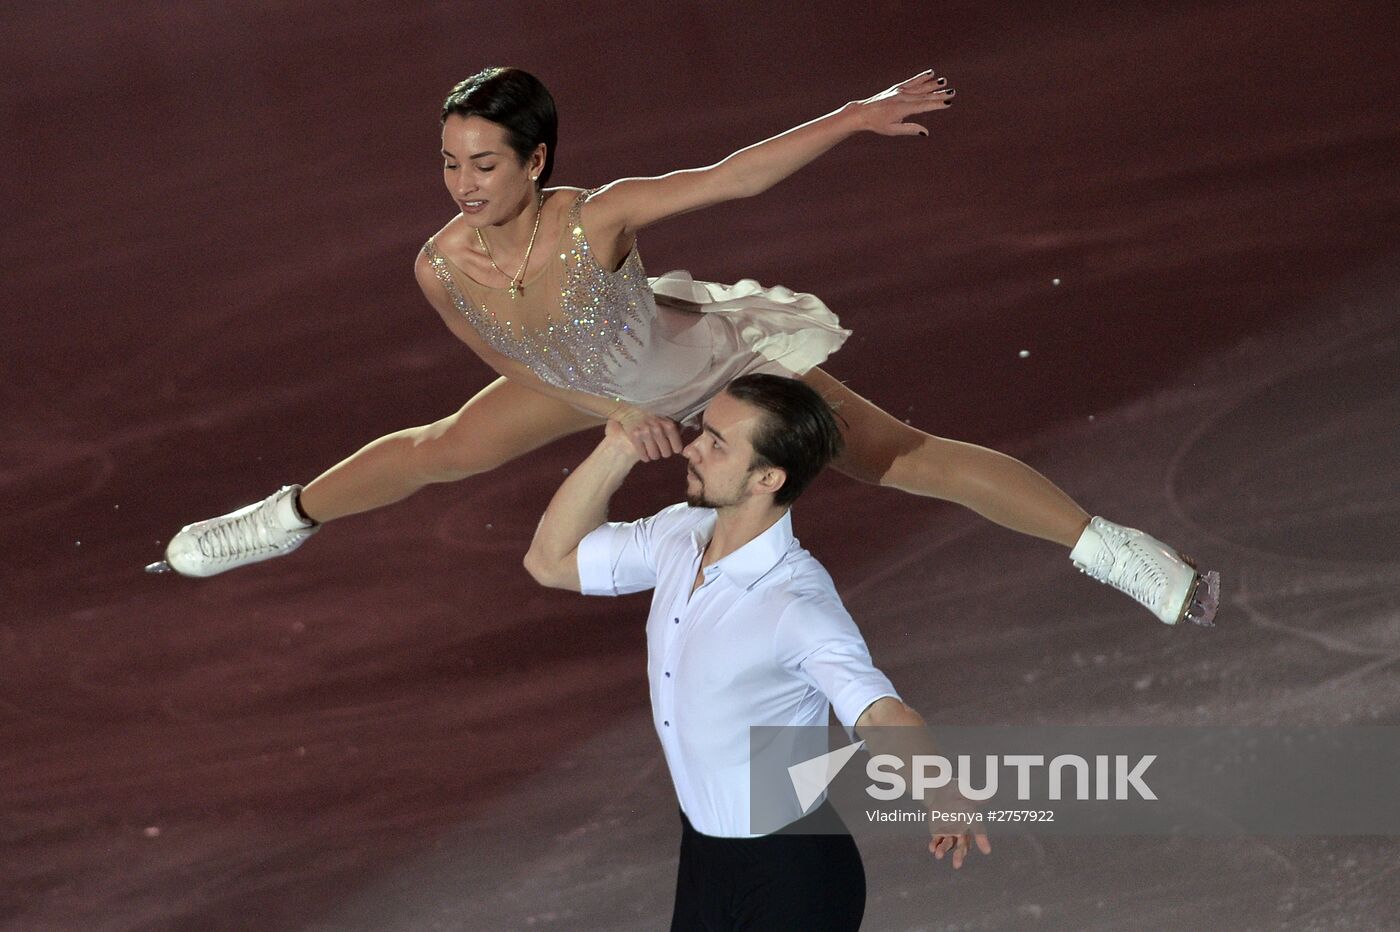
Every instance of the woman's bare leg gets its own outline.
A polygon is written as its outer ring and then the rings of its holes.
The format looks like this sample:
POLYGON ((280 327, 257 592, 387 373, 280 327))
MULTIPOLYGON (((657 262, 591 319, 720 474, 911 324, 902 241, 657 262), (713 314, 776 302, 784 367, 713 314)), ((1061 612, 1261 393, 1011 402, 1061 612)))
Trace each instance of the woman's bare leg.
POLYGON ((937 437, 913 428, 864 399, 821 369, 812 369, 801 379, 822 394, 843 421, 846 449, 834 465, 837 470, 862 481, 955 502, 1004 527, 1072 548, 1091 519, 1070 497, 1038 472, 1010 456, 976 445, 937 437))
POLYGON ((452 481, 491 470, 555 439, 602 422, 598 418, 500 377, 449 418, 382 437, 318 477, 308 487, 286 486, 263 500, 224 515, 184 526, 168 543, 164 561, 146 567, 154 573, 172 569, 185 576, 206 577, 291 553, 317 531, 320 523, 397 502, 428 484, 452 481))
POLYGON ((1168 546, 1142 532, 1090 516, 1067 495, 1033 469, 1009 456, 978 446, 936 437, 901 423, 818 368, 802 378, 825 397, 844 422, 846 448, 834 467, 857 479, 962 504, 1001 526, 1071 547, 1070 559, 1084 573, 1129 595, 1169 625, 1185 619, 1211 626, 1219 603, 1219 573, 1202 573, 1168 546))
POLYGON ((300 506, 307 516, 320 523, 389 505, 407 497, 428 484, 449 482, 486 472, 564 436, 601 423, 600 419, 503 377, 492 382, 454 414, 430 424, 402 430, 377 439, 316 478, 300 492, 300 506))

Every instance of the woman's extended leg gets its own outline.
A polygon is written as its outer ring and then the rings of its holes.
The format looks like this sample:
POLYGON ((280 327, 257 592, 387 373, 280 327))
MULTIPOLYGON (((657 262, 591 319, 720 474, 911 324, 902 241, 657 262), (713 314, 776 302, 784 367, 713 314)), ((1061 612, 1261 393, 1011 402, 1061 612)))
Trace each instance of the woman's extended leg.
POLYGON ((820 369, 813 369, 801 378, 831 404, 843 422, 846 448, 834 465, 837 470, 863 481, 959 503, 1000 525, 1072 548, 1071 558, 1077 568, 1133 597, 1165 622, 1174 623, 1184 618, 1206 625, 1212 624, 1218 602, 1218 573, 1201 574, 1170 547, 1139 531, 1092 517, 1049 480, 1016 459, 979 446, 932 436, 900 422, 820 369))
POLYGON ((488 471, 552 441, 602 422, 592 415, 500 377, 448 418, 381 437, 321 475, 304 489, 289 485, 260 502, 225 515, 186 526, 172 539, 166 550, 166 567, 189 576, 208 576, 292 552, 324 522, 397 502, 429 484, 453 481, 488 471))
POLYGON ((300 508, 314 521, 322 523, 398 502, 429 484, 455 481, 486 472, 564 436, 603 422, 599 418, 502 377, 495 380, 455 413, 430 424, 402 430, 377 439, 314 479, 300 492, 300 508))
POLYGON ((901 422, 857 394, 823 370, 813 369, 802 378, 831 404, 843 422, 846 449, 834 465, 837 470, 858 480, 958 503, 1000 525, 1072 548, 1091 518, 1068 495, 1035 470, 1010 456, 976 445, 933 436, 901 422))

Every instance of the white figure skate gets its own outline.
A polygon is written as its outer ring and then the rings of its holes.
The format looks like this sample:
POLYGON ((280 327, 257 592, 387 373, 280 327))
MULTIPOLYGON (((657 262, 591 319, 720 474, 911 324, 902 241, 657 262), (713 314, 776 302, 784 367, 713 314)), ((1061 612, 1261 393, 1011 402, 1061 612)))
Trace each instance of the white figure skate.
POLYGON ((1202 573, 1182 559, 1176 551, 1141 531, 1116 524, 1094 516, 1071 552, 1071 561, 1084 573, 1125 593, 1149 609, 1164 623, 1175 624, 1184 619, 1205 626, 1213 626, 1219 599, 1219 574, 1215 572, 1202 573))
POLYGON ((208 577, 243 566, 285 555, 296 549, 320 527, 317 523, 308 524, 299 514, 295 498, 302 488, 295 485, 284 487, 264 500, 244 507, 225 515, 187 525, 171 539, 166 549, 165 560, 146 566, 148 572, 173 572, 192 577, 208 577))

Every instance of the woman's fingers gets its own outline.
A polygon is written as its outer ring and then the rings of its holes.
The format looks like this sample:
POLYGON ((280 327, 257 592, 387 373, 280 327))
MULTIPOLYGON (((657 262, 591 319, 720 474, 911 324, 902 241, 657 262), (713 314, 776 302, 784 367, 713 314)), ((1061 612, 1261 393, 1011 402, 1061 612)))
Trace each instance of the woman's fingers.
POLYGON ((927 129, 917 124, 905 122, 909 116, 950 108, 956 90, 950 88, 934 88, 925 93, 903 94, 875 105, 872 112, 874 119, 870 125, 873 130, 888 135, 927 135, 927 129))
POLYGON ((684 447, 678 425, 670 419, 654 417, 638 425, 634 437, 638 442, 639 450, 643 450, 648 461, 664 458, 681 453, 684 447))
POLYGON ((662 419, 662 430, 670 446, 670 452, 666 455, 678 454, 682 452, 684 446, 678 425, 672 419, 662 419))
POLYGON ((896 95, 911 96, 932 93, 947 86, 947 77, 934 77, 933 72, 929 71, 896 85, 891 89, 896 95))
POLYGON ((905 95, 900 102, 904 108, 911 112, 920 112, 933 108, 940 103, 945 103, 955 95, 956 91, 952 88, 936 88, 925 93, 905 95))
POLYGON ((640 455, 644 461, 651 461, 660 458, 660 450, 652 433, 650 424, 642 423, 634 428, 631 435, 640 455))
POLYGON ((933 69, 928 69, 915 75, 896 85, 896 87, 902 88, 919 83, 934 80, 934 73, 933 69))
POLYGON ((945 92, 940 91, 936 95, 910 102, 892 125, 892 130, 900 134, 911 135, 915 133, 927 134, 926 130, 917 124, 913 124, 905 122, 908 117, 917 114, 930 112, 948 108, 951 104, 954 92, 950 89, 945 92), (915 126, 914 130, 906 129, 910 126, 915 126))
POLYGON ((679 426, 671 419, 639 412, 640 417, 629 424, 622 425, 641 458, 645 461, 651 461, 682 453, 684 446, 679 426))

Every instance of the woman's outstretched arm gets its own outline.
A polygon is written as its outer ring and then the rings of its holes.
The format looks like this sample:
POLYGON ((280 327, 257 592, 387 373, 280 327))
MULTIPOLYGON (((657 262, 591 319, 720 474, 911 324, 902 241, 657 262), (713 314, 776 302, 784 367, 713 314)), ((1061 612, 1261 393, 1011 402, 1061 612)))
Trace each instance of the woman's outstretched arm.
POLYGON ((589 227, 595 237, 614 236, 625 239, 643 227, 666 218, 726 201, 757 195, 798 170, 853 134, 866 131, 887 135, 928 135, 924 126, 904 121, 914 115, 949 107, 954 91, 930 69, 865 100, 851 102, 831 113, 733 153, 714 165, 648 178, 629 178, 610 183, 594 195, 587 205, 589 227))

